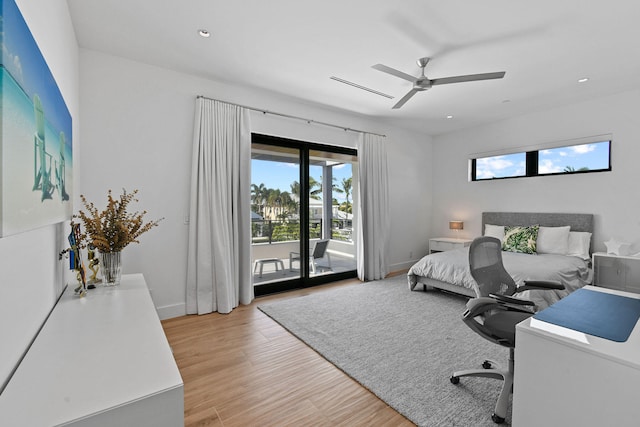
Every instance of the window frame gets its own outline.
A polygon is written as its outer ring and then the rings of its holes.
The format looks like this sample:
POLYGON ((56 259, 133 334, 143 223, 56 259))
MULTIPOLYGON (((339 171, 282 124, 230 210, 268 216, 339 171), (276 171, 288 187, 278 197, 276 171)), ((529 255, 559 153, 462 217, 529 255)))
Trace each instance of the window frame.
MULTIPOLYGON (((317 151, 349 155, 358 158, 358 153, 356 148, 329 145, 301 140, 256 133, 252 133, 252 149, 255 144, 265 145, 273 147, 283 147, 292 148, 299 151, 299 172, 300 194, 306 193, 309 188, 309 178, 310 152, 317 151)), ((301 262, 301 276, 276 282, 254 285, 254 292, 256 297, 274 293, 309 287, 357 277, 357 269, 310 277, 309 272, 309 265, 301 262)), ((309 237, 309 227, 300 227, 300 249, 301 259, 307 259, 310 253, 309 237)), ((299 224, 309 224, 309 197, 300 197, 299 224)))
POLYGON ((488 153, 480 153, 469 156, 469 181, 477 182, 534 177, 547 176, 568 175, 607 172, 612 171, 612 162, 611 157, 613 141, 610 135, 603 136, 570 141, 559 142, 551 145, 522 148, 517 150, 488 153), (608 167, 604 168, 585 170, 580 170, 540 173, 539 170, 540 158, 539 153, 544 150, 566 148, 583 145, 594 144, 599 144, 601 143, 608 143, 608 148, 607 153, 608 159, 608 167), (524 175, 483 178, 477 178, 477 160, 521 153, 525 153, 525 171, 524 175))

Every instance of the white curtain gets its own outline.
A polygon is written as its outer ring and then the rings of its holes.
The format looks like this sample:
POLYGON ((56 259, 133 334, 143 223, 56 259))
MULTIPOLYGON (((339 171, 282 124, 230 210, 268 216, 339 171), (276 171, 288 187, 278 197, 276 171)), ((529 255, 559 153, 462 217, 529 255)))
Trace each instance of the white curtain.
POLYGON ((384 278, 388 272, 388 251, 390 222, 389 213, 389 204, 387 158, 385 144, 383 137, 365 133, 359 135, 358 147, 359 181, 359 204, 357 226, 357 272, 359 280, 375 280, 384 278))
POLYGON ((197 98, 194 128, 188 251, 187 256, 187 314, 204 314, 213 312, 228 313, 240 304, 249 304, 254 297, 250 274, 251 252, 250 205, 250 170, 251 140, 249 111, 241 107, 205 98, 197 98))

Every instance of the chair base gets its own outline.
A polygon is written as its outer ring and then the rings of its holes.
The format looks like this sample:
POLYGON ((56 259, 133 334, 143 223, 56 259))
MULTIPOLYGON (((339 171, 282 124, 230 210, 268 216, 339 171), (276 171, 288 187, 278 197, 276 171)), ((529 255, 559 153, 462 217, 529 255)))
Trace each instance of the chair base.
POLYGON ((514 363, 514 350, 510 348, 509 366, 508 369, 501 369, 499 365, 492 361, 487 360, 483 363, 484 369, 471 369, 454 372, 450 378, 451 383, 458 384, 461 377, 465 377, 470 376, 497 379, 503 381, 503 385, 495 407, 492 419, 495 423, 499 424, 504 422, 506 417, 509 401, 509 396, 513 393, 514 363))

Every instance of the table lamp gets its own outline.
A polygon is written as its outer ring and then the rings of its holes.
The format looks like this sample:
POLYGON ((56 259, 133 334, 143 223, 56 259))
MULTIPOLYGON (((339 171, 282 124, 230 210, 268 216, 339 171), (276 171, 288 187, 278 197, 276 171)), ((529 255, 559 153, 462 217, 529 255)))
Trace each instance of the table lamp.
POLYGON ((454 230, 455 230, 457 238, 459 235, 459 230, 462 230, 463 228, 463 221, 459 221, 455 220, 457 221, 449 221, 449 229, 454 230))

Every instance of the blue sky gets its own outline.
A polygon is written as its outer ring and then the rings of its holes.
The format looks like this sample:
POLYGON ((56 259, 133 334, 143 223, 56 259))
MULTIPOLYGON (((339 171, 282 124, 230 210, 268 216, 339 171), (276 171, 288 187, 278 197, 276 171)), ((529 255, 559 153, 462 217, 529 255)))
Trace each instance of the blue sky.
MULTIPOLYGON (((609 168, 609 141, 598 142, 543 150, 539 150, 539 157, 538 166, 540 174, 563 172, 566 167, 571 167, 575 170, 585 167, 591 170, 604 169, 609 168)), ((476 175, 478 179, 484 179, 506 177, 525 176, 525 152, 482 158, 476 159, 476 175)))
MULTIPOLYGON (((252 183, 257 185, 264 183, 267 188, 276 188, 284 191, 291 192, 291 184, 295 181, 299 181, 299 165, 290 163, 278 162, 259 160, 252 160, 252 183)), ((344 164, 333 167, 333 174, 336 179, 334 182, 341 188, 341 183, 343 178, 349 178, 352 174, 352 168, 350 164, 344 164)), ((320 182, 322 171, 320 166, 310 166, 310 176, 320 182)), ((340 202, 344 201, 344 194, 334 193, 334 197, 340 202)), ((349 199, 352 201, 352 195, 349 199)))

